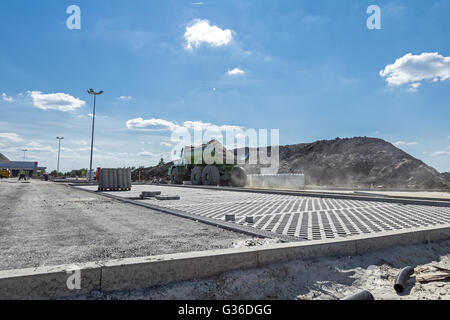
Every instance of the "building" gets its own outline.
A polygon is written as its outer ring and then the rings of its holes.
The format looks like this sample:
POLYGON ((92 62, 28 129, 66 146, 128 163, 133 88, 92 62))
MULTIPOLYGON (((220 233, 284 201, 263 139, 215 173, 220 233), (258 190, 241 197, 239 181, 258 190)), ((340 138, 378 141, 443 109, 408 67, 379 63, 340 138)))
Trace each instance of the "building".
POLYGON ((27 177, 31 177, 32 175, 36 175, 40 170, 44 170, 47 168, 45 167, 40 167, 38 166, 38 162, 16 161, 10 161, 0 153, 0 170, 1 170, 5 169, 10 170, 12 178, 13 177, 18 177, 20 173, 21 169, 25 171, 27 177))

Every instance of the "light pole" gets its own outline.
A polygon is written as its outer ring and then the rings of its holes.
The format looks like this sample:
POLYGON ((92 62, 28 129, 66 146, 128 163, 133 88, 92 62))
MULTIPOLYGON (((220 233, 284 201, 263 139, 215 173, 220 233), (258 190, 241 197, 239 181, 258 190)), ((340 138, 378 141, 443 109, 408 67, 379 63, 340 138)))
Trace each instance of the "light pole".
POLYGON ((61 140, 65 139, 63 138, 65 137, 57 137, 55 138, 59 140, 58 155, 57 170, 57 175, 59 175, 60 159, 60 154, 61 144, 61 140))
POLYGON ((25 152, 24 153, 23 161, 25 161, 26 157, 27 156, 25 156, 27 151, 29 150, 25 149, 22 149, 21 151, 25 152))
POLYGON ((88 180, 92 180, 92 167, 93 153, 94 133, 95 122, 96 106, 96 96, 99 95, 100 95, 105 92, 103 91, 95 92, 92 88, 87 91, 89 95, 90 94, 94 95, 93 117, 92 126, 91 148, 90 161, 90 167, 88 180))

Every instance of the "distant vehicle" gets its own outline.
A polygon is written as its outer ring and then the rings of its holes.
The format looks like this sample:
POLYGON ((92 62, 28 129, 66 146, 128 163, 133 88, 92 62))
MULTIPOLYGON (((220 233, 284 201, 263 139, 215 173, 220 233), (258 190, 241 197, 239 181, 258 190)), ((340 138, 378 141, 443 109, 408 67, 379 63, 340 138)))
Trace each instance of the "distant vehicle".
POLYGON ((0 177, 1 179, 5 178, 9 178, 11 175, 11 174, 10 170, 5 169, 1 169, 0 172, 0 177))
POLYGON ((184 181, 191 181, 193 185, 205 185, 209 186, 228 185, 236 187, 244 187, 247 181, 247 177, 244 169, 238 166, 236 156, 232 153, 226 150, 224 146, 216 140, 213 140, 199 147, 187 146, 181 150, 181 159, 171 166, 168 173, 172 184, 183 184, 184 181), (209 159, 204 159, 205 154, 212 157, 209 159), (216 154, 221 161, 217 161, 216 154))

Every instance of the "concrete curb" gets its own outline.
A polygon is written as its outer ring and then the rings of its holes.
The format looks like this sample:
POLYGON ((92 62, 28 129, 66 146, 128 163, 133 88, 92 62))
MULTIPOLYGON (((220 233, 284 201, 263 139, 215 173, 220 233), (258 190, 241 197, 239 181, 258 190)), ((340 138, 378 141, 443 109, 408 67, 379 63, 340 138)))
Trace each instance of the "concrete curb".
POLYGON ((330 256, 353 256, 390 247, 396 245, 406 245, 450 239, 450 225, 443 227, 436 227, 418 228, 406 233, 397 231, 380 234, 376 237, 368 238, 361 236, 354 237, 341 241, 317 241, 269 245, 262 247, 216 250, 114 260, 101 262, 4 271, 0 271, 0 299, 48 299, 86 294, 94 290, 108 291, 141 289, 175 282, 208 277, 235 270, 254 268, 270 264, 283 262, 298 259, 309 259, 330 256), (67 281, 71 275, 67 271, 75 266, 80 269, 81 281, 81 290, 68 290, 67 281))

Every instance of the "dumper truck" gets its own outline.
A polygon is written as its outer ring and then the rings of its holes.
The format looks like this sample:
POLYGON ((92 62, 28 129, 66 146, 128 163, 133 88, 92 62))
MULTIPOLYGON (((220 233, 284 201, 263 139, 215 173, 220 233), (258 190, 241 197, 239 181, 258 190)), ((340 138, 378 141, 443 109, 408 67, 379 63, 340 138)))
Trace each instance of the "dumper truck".
POLYGON ((192 185, 218 186, 218 185, 238 187, 243 187, 246 185, 247 177, 245 170, 237 165, 237 157, 226 149, 218 140, 213 140, 198 147, 188 146, 184 147, 181 151, 180 160, 176 161, 169 169, 169 176, 172 184, 183 184, 184 181, 191 181, 192 185))

